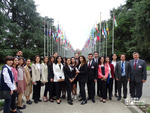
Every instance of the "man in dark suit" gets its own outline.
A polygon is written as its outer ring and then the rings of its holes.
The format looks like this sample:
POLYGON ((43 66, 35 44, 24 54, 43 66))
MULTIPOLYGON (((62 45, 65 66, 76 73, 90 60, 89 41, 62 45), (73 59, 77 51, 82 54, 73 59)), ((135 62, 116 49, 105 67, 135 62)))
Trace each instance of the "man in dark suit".
POLYGON ((122 60, 120 61, 116 64, 115 72, 116 78, 116 79, 118 82, 118 92, 119 96, 118 97, 118 101, 122 100, 121 99, 121 95, 122 83, 123 85, 123 96, 124 94, 123 98, 126 99, 127 95, 127 85, 129 73, 129 64, 126 60, 125 62, 125 56, 126 55, 122 54, 120 59, 122 60))
POLYGON ((88 55, 88 60, 89 60, 87 64, 87 69, 88 67, 87 71, 88 77, 87 87, 88 85, 88 100, 90 100, 91 99, 94 104, 95 102, 95 83, 97 80, 98 68, 97 64, 93 59, 93 55, 94 54, 90 53, 88 55))
POLYGON ((143 82, 144 84, 147 78, 146 63, 144 60, 139 59, 139 53, 135 52, 134 51, 133 56, 134 59, 129 61, 129 66, 130 72, 129 76, 130 74, 129 78, 130 84, 130 90, 131 98, 136 98, 140 99, 142 95, 142 92, 143 82))

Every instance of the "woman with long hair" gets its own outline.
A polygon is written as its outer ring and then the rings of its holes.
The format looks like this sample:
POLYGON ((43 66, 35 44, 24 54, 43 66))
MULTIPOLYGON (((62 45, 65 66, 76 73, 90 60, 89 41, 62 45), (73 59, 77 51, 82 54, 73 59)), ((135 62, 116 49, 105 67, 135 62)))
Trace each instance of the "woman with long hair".
POLYGON ((17 108, 20 109, 25 109, 26 107, 26 105, 22 105, 22 96, 24 93, 26 89, 26 85, 27 85, 24 73, 24 58, 22 57, 17 58, 19 59, 19 64, 17 68, 18 70, 18 103, 17 108))
POLYGON ((72 57, 71 60, 71 66, 74 80, 72 83, 72 98, 77 99, 77 80, 76 67, 77 66, 76 62, 75 57, 72 57))
POLYGON ((40 98, 41 84, 41 73, 42 75, 41 67, 41 63, 40 56, 37 55, 36 57, 35 55, 34 62, 31 67, 32 69, 32 76, 33 90, 33 95, 34 103, 37 103, 42 101, 40 98))
POLYGON ((44 59, 44 63, 41 64, 42 77, 41 80, 45 85, 44 95, 43 100, 45 102, 47 102, 48 98, 47 97, 47 93, 49 90, 48 77, 48 60, 49 62, 48 56, 45 56, 44 59))
POLYGON ((100 58, 99 56, 98 63, 98 76, 99 84, 98 84, 100 88, 101 99, 99 100, 104 103, 107 101, 105 100, 107 97, 107 93, 106 95, 107 91, 106 93, 107 83, 107 79, 109 72, 109 68, 108 64, 105 64, 105 60, 103 56, 101 56, 100 58))
POLYGON ((80 86, 81 97, 80 101, 82 101, 81 105, 83 105, 87 103, 85 89, 85 82, 86 84, 88 80, 87 71, 87 62, 84 56, 80 56, 79 58, 79 62, 77 68, 78 66, 78 70, 75 72, 78 74, 79 88, 80 86))
POLYGON ((68 100, 68 104, 73 105, 71 98, 71 92, 72 84, 71 84, 74 80, 72 70, 70 63, 71 63, 71 59, 69 58, 67 58, 67 61, 65 67, 64 65, 64 70, 65 80, 67 92, 68 99, 66 100, 68 100))
POLYGON ((56 58, 56 62, 57 63, 53 64, 54 80, 54 84, 56 89, 56 92, 57 104, 60 104, 61 100, 60 101, 61 89, 61 84, 64 80, 64 76, 63 65, 63 60, 61 56, 59 56, 56 58))
POLYGON ((54 81, 53 83, 54 79, 53 66, 53 65, 55 61, 55 57, 53 56, 52 55, 49 59, 48 68, 48 75, 49 89, 49 101, 52 102, 53 102, 53 97, 55 92, 54 85, 54 81))
POLYGON ((26 65, 24 67, 25 76, 27 85, 26 88, 24 95, 25 95, 27 103, 26 101, 26 103, 30 105, 31 103, 32 105, 32 101, 30 99, 30 95, 32 92, 32 79, 31 81, 32 77, 32 72, 30 64, 31 64, 31 60, 29 59, 26 60, 26 65))
POLYGON ((17 92, 18 82, 18 72, 17 68, 19 61, 18 63, 18 58, 15 57, 13 61, 13 63, 11 67, 11 70, 14 76, 14 81, 16 86, 16 90, 14 90, 14 91, 11 98, 11 103, 10 110, 12 113, 16 113, 21 111, 17 110, 16 105, 17 92))

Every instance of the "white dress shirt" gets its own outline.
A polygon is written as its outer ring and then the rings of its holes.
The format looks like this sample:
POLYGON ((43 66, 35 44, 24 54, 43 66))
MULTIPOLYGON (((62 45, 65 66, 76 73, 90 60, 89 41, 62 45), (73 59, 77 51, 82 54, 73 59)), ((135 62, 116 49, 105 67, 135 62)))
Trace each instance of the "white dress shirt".
MULTIPOLYGON (((8 69, 6 68, 3 69, 4 81, 11 90, 15 90, 16 88, 14 80, 13 79, 13 84, 11 81, 10 74, 9 76, 8 69)), ((10 70, 11 70, 11 67, 6 64, 6 65, 9 69, 10 70)), ((12 74, 13 76, 13 73, 12 74)))

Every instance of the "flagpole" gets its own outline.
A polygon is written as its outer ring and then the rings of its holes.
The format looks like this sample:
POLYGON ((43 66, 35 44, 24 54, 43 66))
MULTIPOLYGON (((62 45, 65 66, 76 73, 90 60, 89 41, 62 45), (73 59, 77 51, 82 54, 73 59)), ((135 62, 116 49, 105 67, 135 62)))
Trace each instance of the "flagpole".
POLYGON ((107 56, 107 34, 106 36, 106 58, 107 56))
POLYGON ((114 11, 113 13, 113 17, 112 21, 113 19, 113 23, 112 34, 112 54, 114 54, 114 11))
POLYGON ((50 24, 50 32, 49 30, 50 34, 50 43, 49 44, 50 54, 51 56, 51 48, 52 50, 51 45, 51 22, 50 24))
POLYGON ((44 57, 45 55, 45 51, 46 49, 45 44, 46 46, 45 41, 45 17, 44 20, 44 57))
POLYGON ((99 56, 101 56, 101 52, 100 54, 101 50, 101 11, 100 13, 100 29, 99 34, 100 32, 99 37, 100 40, 99 41, 99 56))
POLYGON ((49 40, 48 42, 48 20, 47 23, 47 57, 48 55, 48 51, 49 53, 48 48, 49 50, 48 46, 49 42, 48 44, 49 40))

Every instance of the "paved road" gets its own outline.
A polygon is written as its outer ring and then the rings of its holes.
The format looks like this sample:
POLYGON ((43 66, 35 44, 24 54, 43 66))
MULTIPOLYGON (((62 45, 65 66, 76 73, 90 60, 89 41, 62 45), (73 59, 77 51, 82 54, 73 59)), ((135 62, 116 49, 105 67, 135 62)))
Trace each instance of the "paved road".
MULTIPOLYGON (((56 102, 56 100, 54 103, 46 102, 42 102, 38 104, 27 105, 27 107, 24 111, 23 109, 23 113, 71 113, 101 113, 105 112, 106 113, 132 113, 120 100, 119 103, 115 97, 112 98, 112 101, 110 101, 108 100, 105 104, 100 102, 99 99, 99 97, 96 97, 96 103, 92 103, 90 100, 86 105, 82 106, 78 100, 74 100, 74 105, 72 106, 68 104, 66 100, 62 100, 62 102, 59 106, 56 102)), ((148 76, 147 81, 143 86, 143 95, 141 99, 142 100, 146 103, 149 103, 150 105, 150 76, 148 76)), ((42 87, 42 91, 41 95, 43 95, 43 89, 42 87)), ((129 93, 128 96, 129 98, 129 93)), ((1 113, 2 113, 2 111, 0 112, 1 113)), ((25 105, 25 102, 24 103, 25 105)))

